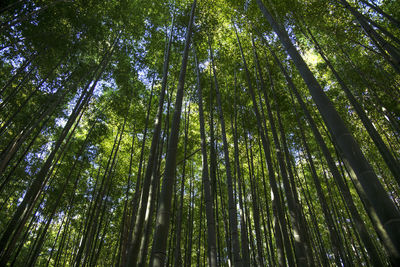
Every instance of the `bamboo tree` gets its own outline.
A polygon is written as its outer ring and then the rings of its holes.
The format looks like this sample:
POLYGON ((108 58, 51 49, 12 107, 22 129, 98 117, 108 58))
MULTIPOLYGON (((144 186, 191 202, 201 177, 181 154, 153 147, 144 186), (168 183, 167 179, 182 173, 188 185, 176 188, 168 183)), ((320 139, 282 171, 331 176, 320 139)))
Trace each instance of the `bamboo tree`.
MULTIPOLYGON (((156 198, 159 193, 159 188, 160 171, 159 173, 161 162, 161 157, 163 149, 165 137, 165 130, 161 142, 157 145, 159 145, 157 152, 159 156, 155 158, 156 162, 154 163, 153 176, 154 178, 151 185, 149 195, 146 211, 145 226, 143 235, 141 239, 141 243, 140 250, 138 258, 138 266, 145 266, 147 261, 148 249, 148 245, 150 241, 150 236, 152 232, 153 218, 155 207, 157 203, 156 198)), ((167 126, 167 120, 165 123, 165 129, 167 126)))
MULTIPOLYGON (((278 104, 277 94, 274 90, 272 93, 274 98, 278 124, 286 161, 289 178, 290 186, 291 190, 292 188, 291 194, 293 194, 293 202, 294 200, 296 218, 300 220, 296 223, 298 223, 298 227, 299 235, 304 238, 304 245, 307 255, 307 261, 310 265, 314 265, 313 254, 311 248, 310 239, 308 231, 306 225, 307 225, 306 220, 302 211, 302 206, 300 202, 299 203, 299 198, 297 192, 297 187, 295 181, 293 172, 291 166, 291 155, 290 155, 286 139, 286 136, 280 113, 280 108, 278 104)), ((259 96, 260 100, 261 103, 261 96, 259 96)), ((294 237, 295 241, 296 243, 296 237, 294 237)))
MULTIPOLYGON (((193 175, 189 175, 191 176, 189 186, 189 194, 188 211, 186 231, 185 243, 184 264, 185 267, 191 266, 192 258, 193 236, 194 227, 193 226, 193 221, 195 210, 195 193, 193 189, 193 175)), ((201 203, 200 214, 200 230, 202 226, 202 205, 201 203)), ((201 198, 200 202, 202 203, 203 199, 201 198)), ((202 189, 201 192, 203 191, 202 189)))
MULTIPOLYGON (((0 241, 0 250, 3 252, 0 261, 4 265, 8 260, 8 256, 4 253, 7 245, 10 240, 10 238, 17 239, 21 229, 24 225, 26 221, 30 211, 37 200, 44 182, 56 153, 64 140, 76 119, 88 102, 100 77, 101 74, 107 64, 109 57, 118 38, 117 37, 113 44, 109 49, 103 59, 100 65, 102 70, 98 74, 97 78, 89 90, 81 94, 81 96, 76 105, 53 149, 40 171, 37 175, 35 179, 18 208, 9 224, 0 241)), ((9 247, 8 251, 13 248, 9 247)))
POLYGON ((111 180, 113 171, 120 146, 121 142, 122 136, 124 132, 126 121, 126 117, 121 128, 117 133, 115 137, 113 148, 110 154, 101 184, 94 203, 92 213, 91 211, 86 231, 86 235, 75 259, 75 265, 77 266, 81 265, 81 260, 85 266, 86 261, 93 255, 89 252, 93 248, 95 248, 95 244, 93 245, 93 241, 97 242, 97 238, 96 232, 100 230, 99 223, 101 224, 103 220, 99 217, 103 217, 105 213, 106 203, 106 197, 110 188, 111 180))
POLYGON ((124 213, 123 220, 121 226, 121 237, 119 250, 118 257, 116 265, 125 266, 127 258, 126 257, 127 248, 131 237, 130 231, 132 230, 135 216, 137 211, 137 204, 139 196, 142 173, 143 160, 148 128, 149 118, 150 114, 153 95, 154 87, 155 77, 153 77, 151 88, 149 101, 147 106, 145 126, 143 136, 140 153, 139 164, 135 186, 135 192, 130 202, 131 206, 129 209, 128 204, 129 199, 128 194, 131 185, 130 183, 132 174, 131 175, 133 160, 133 148, 134 134, 132 137, 132 142, 128 175, 128 183, 126 191, 126 198, 124 206, 124 213))
POLYGON ((213 73, 214 79, 214 83, 217 99, 217 104, 218 110, 222 136, 224 153, 226 174, 226 178, 228 190, 228 199, 229 221, 229 228, 230 230, 229 235, 232 239, 233 253, 233 266, 238 267, 242 266, 242 259, 240 255, 240 248, 238 235, 237 231, 237 219, 236 210, 234 204, 233 193, 232 176, 231 172, 229 154, 227 138, 226 137, 225 122, 222 109, 221 98, 216 73, 214 62, 213 51, 211 47, 211 42, 209 38, 209 45, 210 55, 213 73))
POLYGON ((167 82, 169 63, 170 54, 173 32, 174 20, 172 20, 171 26, 171 30, 166 50, 165 51, 163 67, 163 75, 156 118, 154 122, 154 129, 149 156, 141 190, 138 212, 137 217, 132 216, 132 220, 131 227, 135 227, 131 230, 133 235, 127 239, 131 241, 128 243, 127 259, 125 266, 136 266, 143 228, 144 221, 145 217, 146 207, 149 191, 152 177, 154 161, 156 157, 156 150, 159 140, 161 132, 161 124, 163 109, 165 93, 167 82))
MULTIPOLYGON (((265 225, 265 219, 262 220, 263 224, 265 240, 265 243, 268 244, 268 257, 270 265, 276 265, 276 258, 272 242, 272 229, 271 222, 270 209, 268 204, 268 200, 267 189, 265 178, 264 167, 263 161, 264 161, 262 154, 262 147, 260 138, 258 138, 259 154, 259 160, 261 167, 262 182, 264 198, 266 203, 265 208, 266 209, 267 227, 265 225)), ((263 214, 263 210, 261 207, 260 211, 261 209, 262 218, 266 218, 263 214)))
MULTIPOLYGON (((279 66, 286 79, 290 88, 294 93, 298 102, 300 105, 304 113, 312 131, 321 149, 326 160, 331 173, 341 191, 341 193, 345 199, 347 205, 351 211, 352 216, 356 221, 356 226, 367 249, 370 254, 372 261, 377 265, 383 265, 379 258, 378 253, 372 241, 369 236, 368 231, 355 205, 350 192, 346 185, 343 177, 340 173, 323 138, 322 137, 311 115, 304 102, 300 96, 298 91, 292 80, 285 69, 280 62, 274 52, 270 50, 276 62, 279 66)), ((294 111, 299 121, 299 117, 294 105, 293 105, 294 111)), ((292 98, 292 103, 294 103, 292 98)))
MULTIPOLYGON (((54 113, 55 109, 60 105, 66 96, 69 90, 61 90, 56 93, 54 97, 55 101, 51 103, 39 113, 33 121, 26 127, 11 141, 6 149, 2 151, 0 158, 1 159, 0 168, 0 176, 4 171, 5 169, 19 149, 34 131, 37 127, 38 129, 41 125, 42 129, 46 124, 50 115, 54 113)), ((7 179, 1 184, 0 190, 7 183, 7 179)), ((1 127, 5 131, 7 127, 7 122, 1 127)), ((91 84, 87 83, 86 88, 91 84)), ((99 64, 98 68, 101 66, 99 64)))
MULTIPOLYGON (((288 201, 288 204, 290 219, 292 223, 293 230, 299 234, 294 236, 295 246, 295 251, 297 258, 298 264, 303 265, 312 265, 312 261, 310 262, 307 256, 308 253, 306 243, 307 238, 305 232, 301 228, 300 224, 302 219, 300 214, 296 212, 296 206, 294 194, 289 181, 287 169, 284 159, 284 155, 281 147, 276 128, 274 116, 273 117, 270 101, 268 95, 267 90, 264 84, 264 80, 253 38, 252 42, 254 53, 255 61, 259 76, 259 80, 264 97, 271 129, 275 146, 277 157, 281 172, 284 187, 288 201)), ((272 94, 276 93, 273 80, 269 68, 268 69, 270 80, 272 94)))
POLYGON ((258 205, 258 200, 257 202, 258 197, 256 189, 256 185, 257 181, 254 172, 254 166, 253 153, 251 141, 250 139, 249 149, 250 151, 250 157, 251 175, 250 179, 251 189, 252 201, 253 213, 256 236, 256 240, 258 256, 258 262, 257 260, 259 266, 264 266, 264 261, 262 241, 261 233, 260 220, 260 215, 258 205))
POLYGON ((335 225, 326 198, 323 191, 322 186, 317 173, 311 154, 309 146, 306 140, 303 127, 301 125, 298 119, 299 130, 300 128, 300 134, 301 138, 307 158, 311 171, 311 175, 313 179, 319 200, 321 204, 322 212, 323 210, 325 220, 328 226, 329 230, 336 262, 338 265, 342 261, 349 265, 349 261, 345 252, 343 249, 343 244, 337 229, 335 225))
MULTIPOLYGON (((130 229, 127 229, 129 216, 128 215, 128 207, 129 195, 129 191, 131 188, 132 165, 133 161, 133 155, 135 139, 135 134, 133 130, 130 152, 130 157, 128 173, 127 184, 125 194, 125 198, 122 218, 121 221, 119 240, 118 249, 116 253, 117 260, 116 265, 119 266, 120 264, 121 258, 121 254, 125 251, 126 241, 127 231, 130 229)), ((149 103, 151 103, 152 94, 153 90, 151 90, 150 100, 149 103)), ((146 123, 147 125, 147 121, 146 119, 146 123)))
POLYGON ((236 172, 238 184, 238 189, 239 193, 238 194, 239 200, 240 214, 241 244, 243 259, 243 265, 249 265, 249 251, 247 230, 247 226, 245 216, 243 200, 242 191, 242 174, 239 156, 239 150, 238 141, 239 137, 237 129, 237 124, 238 125, 237 121, 238 111, 237 113, 238 108, 237 101, 238 96, 237 95, 237 87, 236 72, 234 73, 235 83, 235 107, 234 118, 232 123, 234 123, 233 129, 234 143, 234 155, 236 172))
MULTIPOLYGON (((42 248, 47 233, 51 223, 60 204, 62 198, 69 183, 70 183, 71 177, 79 162, 78 157, 75 161, 67 176, 66 180, 63 185, 51 209, 49 217, 40 235, 39 239, 37 238, 38 242, 33 247, 33 251, 31 257, 29 257, 29 261, 27 261, 29 266, 34 266, 37 259, 42 248)), ((85 149, 91 133, 95 125, 92 125, 82 145, 77 154, 78 155, 82 155, 84 150, 85 149)), ((73 192, 75 192, 76 188, 81 177, 82 168, 80 165, 79 171, 77 175, 73 184, 73 192)), ((75 194, 69 203, 72 204, 75 194)), ((50 200, 47 201, 50 202, 50 200)))
POLYGON ((183 200, 185 188, 184 186, 185 182, 185 173, 187 150, 187 143, 189 123, 190 106, 190 102, 189 104, 189 109, 188 111, 186 106, 185 109, 185 121, 184 134, 185 138, 184 143, 184 161, 182 169, 182 173, 181 184, 180 191, 181 189, 180 198, 178 212, 178 214, 176 218, 176 232, 175 230, 176 238, 174 258, 174 266, 181 266, 181 245, 180 247, 181 241, 181 233, 183 206, 183 200))
POLYGON ((214 211, 212 194, 212 190, 210 184, 208 167, 207 152, 207 148, 205 130, 203 103, 202 89, 200 83, 200 73, 198 65, 198 60, 194 49, 195 62, 197 82, 197 88, 199 100, 198 102, 199 108, 199 116, 201 141, 202 157, 202 179, 204 191, 204 196, 206 213, 207 225, 207 235, 208 253, 207 251, 208 259, 208 266, 213 267, 217 267, 217 258, 216 237, 215 228, 214 211))
POLYGON ((25 60, 23 64, 18 68, 16 72, 6 83, 2 88, 0 91, 0 95, 1 97, 6 90, 13 82, 28 66, 32 64, 32 63, 40 54, 40 52, 36 53, 33 53, 33 54, 29 56, 29 58, 25 60))
MULTIPOLYGON (((213 201, 215 201, 215 212, 216 226, 217 244, 218 252, 217 256, 218 262, 218 266, 222 266, 222 250, 220 230, 219 208, 217 192, 217 163, 215 147, 214 123, 214 111, 213 98, 212 96, 214 91, 210 90, 210 121, 209 119, 210 136, 210 181, 211 193, 213 201)), ((212 76, 212 70, 210 64, 210 89, 212 89, 212 83, 213 85, 212 76)))
MULTIPOLYGON (((250 207, 249 208, 246 201, 244 206, 245 208, 246 221, 248 221, 249 222, 247 231, 246 235, 248 235, 251 254, 250 260, 250 264, 255 265, 258 263, 256 251, 257 250, 254 244, 254 240, 258 238, 253 236, 253 231, 251 226, 250 207)), ((244 137, 245 141, 246 153, 247 166, 248 168, 250 184, 250 192, 251 193, 247 193, 246 188, 246 184, 242 183, 243 195, 247 195, 250 194, 252 197, 251 201, 254 205, 254 201, 252 193, 252 187, 253 181, 250 180, 255 179, 251 177, 254 176, 253 165, 251 165, 251 160, 249 150, 250 143, 249 138, 250 140, 251 136, 249 133, 246 133, 244 137)), ((253 212, 254 214, 254 209, 253 212)))
MULTIPOLYGON (((229 264, 232 264, 233 260, 232 239, 229 233, 230 233, 229 218, 229 213, 227 217, 226 211, 228 210, 228 214, 229 212, 229 208, 226 208, 225 192, 222 190, 221 179, 222 181, 221 174, 219 171, 219 164, 217 163, 216 165, 217 169, 216 173, 217 177, 216 176, 217 189, 216 193, 220 196, 219 201, 220 199, 220 208, 222 217, 223 229, 225 230, 220 232, 224 234, 225 240, 225 246, 220 245, 223 247, 220 249, 226 250, 226 257, 223 252, 222 254, 221 252, 222 258, 223 256, 226 262, 227 260, 229 264)), ((247 231, 247 229, 244 230, 247 231)), ((218 202, 218 197, 217 200, 218 202)), ((245 212, 244 215, 245 217, 245 212)))
MULTIPOLYGON (((203 192, 203 188, 201 189, 200 206, 200 217, 199 215, 200 222, 199 229, 198 233, 199 233, 198 239, 197 256, 196 254, 197 260, 197 266, 200 266, 200 261, 201 253, 200 248, 202 239, 202 235, 203 231, 202 232, 203 226, 203 192)), ((204 187, 204 185, 202 182, 202 187, 204 187)), ((187 262, 190 263, 190 262, 191 261, 187 262)))
POLYGON ((400 241, 399 222, 400 214, 387 194, 372 168, 365 158, 360 148, 347 128, 335 109, 332 103, 323 91, 320 85, 292 43, 285 29, 280 26, 267 10, 261 0, 256 0, 264 16, 271 25, 289 54, 308 87, 311 94, 328 128, 339 147, 349 165, 355 173, 372 206, 384 228, 383 231, 387 233, 386 245, 390 252, 393 263, 400 261, 400 241))
POLYGON ((172 265, 195 266, 325 266, 336 265, 397 266, 399 261, 399 223, 400 191, 397 172, 400 143, 398 59, 400 59, 397 2, 350 1, 338 0, 331 3, 314 2, 272 1, 240 2, 208 1, 194 2, 189 19, 190 1, 91 1, 90 5, 83 5, 78 1, 7 1, 0 9, 0 74, 0 221, 0 266, 168 266, 172 265), (195 32, 196 50, 190 58, 191 32, 195 32), (370 160, 376 158, 371 167, 363 156, 364 149, 370 160), (312 74, 296 49, 312 67, 312 74), (353 138, 343 124, 351 124, 353 138), (317 17, 328 14, 330 20, 317 17))
POLYGON ((399 29, 400 27, 400 21, 396 20, 394 17, 389 14, 385 12, 378 6, 374 3, 370 3, 369 1, 365 0, 359 0, 363 3, 377 12, 386 18, 392 23, 395 24, 399 29))
POLYGON ((339 75, 335 69, 332 64, 327 58, 325 54, 319 44, 314 37, 308 29, 308 32, 317 49, 321 56, 328 66, 334 75, 354 108, 363 124, 382 156, 393 175, 399 185, 400 185, 400 164, 392 155, 379 134, 372 124, 370 120, 365 112, 352 93, 346 84, 339 75))
POLYGON ((190 15, 189 24, 187 30, 185 44, 182 61, 181 69, 179 77, 177 93, 175 105, 175 109, 172 123, 167 152, 166 167, 164 173, 163 182, 159 202, 159 207, 157 213, 157 219, 150 262, 150 266, 163 266, 165 259, 165 254, 167 242, 169 225, 170 221, 169 219, 171 210, 172 189, 174 182, 175 176, 176 158, 180 121, 182 103, 187 63, 194 17, 194 13, 196 4, 196 0, 194 0, 190 15))
POLYGON ((338 0, 342 5, 351 12, 351 13, 357 20, 366 33, 381 52, 384 57, 393 67, 400 74, 400 54, 399 50, 379 35, 371 25, 369 25, 365 17, 354 8, 345 0, 338 0))
MULTIPOLYGON (((302 100, 298 98, 298 100, 301 105, 313 132, 320 146, 327 161, 328 165, 337 185, 338 185, 345 200, 347 205, 351 211, 353 217, 356 221, 357 230, 360 234, 366 248, 370 254, 371 258, 375 265, 383 265, 379 258, 379 256, 375 246, 372 241, 369 234, 364 222, 358 212, 351 195, 349 190, 343 177, 339 172, 333 159, 328 149, 326 144, 318 130, 314 122, 302 100)), ((287 76, 289 80, 289 85, 293 84, 290 80, 289 76, 287 76)))
POLYGON ((266 130, 266 126, 263 127, 261 123, 262 121, 266 122, 261 117, 257 104, 253 87, 252 87, 250 75, 247 66, 240 43, 240 41, 236 32, 238 42, 241 53, 247 81, 250 95, 252 99, 253 107, 254 112, 256 116, 258 129, 261 134, 262 143, 263 143, 264 152, 267 156, 267 163, 269 171, 270 181, 270 185, 272 189, 273 193, 276 197, 277 201, 276 200, 277 209, 275 215, 279 219, 282 233, 284 241, 285 249, 288 256, 289 264, 294 265, 293 257, 291 255, 291 250, 289 242, 288 234, 286 228, 286 220, 283 211, 283 206, 281 200, 279 199, 279 195, 276 179, 274 174, 272 174, 273 172, 272 160, 271 160, 269 152, 269 145, 266 137, 264 131, 266 130))

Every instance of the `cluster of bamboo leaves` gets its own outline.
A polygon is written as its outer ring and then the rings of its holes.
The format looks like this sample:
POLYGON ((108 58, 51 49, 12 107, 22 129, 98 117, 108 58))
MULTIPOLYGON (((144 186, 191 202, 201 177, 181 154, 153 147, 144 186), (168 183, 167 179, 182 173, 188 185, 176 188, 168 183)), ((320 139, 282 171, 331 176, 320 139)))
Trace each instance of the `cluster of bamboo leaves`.
POLYGON ((400 2, 392 0, 268 1, 173 0, 165 1, 125 0, 121 1, 77 0, 20 0, 2 2, 0 12, 0 266, 358 266, 398 266, 400 259, 400 2))

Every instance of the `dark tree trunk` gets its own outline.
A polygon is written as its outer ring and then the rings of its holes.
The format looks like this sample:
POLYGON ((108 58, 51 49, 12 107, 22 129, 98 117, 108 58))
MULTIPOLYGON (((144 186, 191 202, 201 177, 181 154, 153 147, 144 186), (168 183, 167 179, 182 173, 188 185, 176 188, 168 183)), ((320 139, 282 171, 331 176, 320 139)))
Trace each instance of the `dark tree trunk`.
POLYGON ((214 211, 212 193, 209 177, 208 167, 207 152, 207 148, 205 130, 203 103, 202 89, 200 83, 200 73, 196 53, 195 58, 198 95, 199 99, 198 103, 199 107, 200 134, 201 136, 202 162, 202 179, 203 183, 205 204, 206 212, 207 226, 208 262, 208 266, 213 267, 217 267, 217 261, 216 238, 215 228, 214 211))
POLYGON ((115 44, 118 38, 117 38, 107 52, 103 58, 103 60, 100 64, 100 70, 98 73, 97 78, 89 90, 83 92, 80 97, 71 114, 53 149, 35 178, 32 184, 26 193, 23 200, 17 209, 9 223, 0 241, 0 247, 1 255, 0 264, 5 265, 10 255, 4 252, 12 250, 12 246, 5 250, 10 240, 10 244, 14 243, 11 239, 15 240, 18 238, 20 231, 24 226, 30 212, 37 201, 45 182, 48 173, 55 157, 64 140, 71 129, 76 119, 83 109, 88 103, 91 97, 97 83, 100 78, 103 71, 108 62, 115 44))
POLYGON ((400 214, 380 182, 374 171, 364 156, 359 146, 335 109, 333 104, 326 95, 299 53, 292 43, 286 31, 282 26, 278 24, 265 7, 261 0, 256 0, 264 16, 271 25, 289 54, 307 85, 312 96, 331 134, 344 156, 346 161, 355 173, 363 189, 379 219, 384 227, 383 231, 388 237, 386 240, 387 247, 390 251, 390 255, 394 264, 400 263, 400 214))
MULTIPOLYGON (((163 110, 166 86, 167 82, 169 63, 170 54, 174 25, 174 21, 171 22, 171 30, 164 58, 163 69, 163 75, 156 118, 154 124, 154 130, 151 144, 150 151, 145 174, 143 178, 143 184, 141 188, 141 192, 138 210, 138 214, 132 214, 131 223, 131 227, 135 227, 131 230, 132 236, 128 237, 129 243, 128 242, 127 260, 124 266, 126 267, 131 266, 136 266, 138 259, 138 255, 140 248, 141 239, 142 235, 148 197, 150 186, 152 179, 154 161, 156 157, 156 151, 161 133, 161 125, 163 110)), ((136 207, 132 207, 133 211, 136 207)))
POLYGON ((233 267, 241 267, 243 263, 240 254, 240 244, 239 244, 236 208, 234 204, 233 189, 232 178, 227 138, 226 137, 225 122, 223 114, 221 96, 217 79, 213 55, 213 51, 211 47, 211 42, 209 38, 209 47, 212 67, 213 71, 214 79, 214 83, 216 92, 218 107, 219 118, 221 127, 221 132, 223 143, 224 155, 225 159, 226 179, 228 190, 228 199, 229 221, 229 235, 232 240, 233 252, 233 267))
MULTIPOLYGON (((356 221, 357 231, 359 232, 362 239, 367 250, 370 254, 371 260, 374 264, 378 266, 383 265, 379 257, 377 250, 369 236, 368 231, 361 217, 358 212, 353 200, 350 192, 347 186, 343 177, 340 173, 323 138, 322 137, 312 117, 292 80, 283 66, 280 61, 271 49, 271 52, 276 62, 279 66, 287 81, 290 89, 294 92, 295 96, 303 111, 309 124, 315 138, 321 149, 326 160, 331 173, 343 196, 346 204, 349 208, 353 217, 356 221)), ((293 98, 292 100, 295 114, 298 118, 297 112, 295 108, 293 98)))
POLYGON ((379 134, 372 124, 370 120, 364 110, 345 83, 342 79, 326 56, 322 49, 310 31, 308 30, 310 36, 321 56, 328 66, 336 78, 347 97, 354 108, 363 124, 379 151, 393 175, 397 182, 400 187, 400 164, 393 156, 387 147, 379 134))
POLYGON ((166 166, 164 171, 163 184, 161 190, 157 215, 156 225, 153 242, 152 253, 150 260, 150 266, 158 267, 164 265, 170 219, 172 194, 175 177, 176 160, 180 121, 181 117, 182 99, 183 99, 186 70, 191 39, 192 28, 194 17, 194 13, 196 4, 196 0, 194 0, 192 7, 188 26, 186 36, 185 46, 183 54, 181 69, 179 79, 174 112, 169 139, 166 162, 166 166))

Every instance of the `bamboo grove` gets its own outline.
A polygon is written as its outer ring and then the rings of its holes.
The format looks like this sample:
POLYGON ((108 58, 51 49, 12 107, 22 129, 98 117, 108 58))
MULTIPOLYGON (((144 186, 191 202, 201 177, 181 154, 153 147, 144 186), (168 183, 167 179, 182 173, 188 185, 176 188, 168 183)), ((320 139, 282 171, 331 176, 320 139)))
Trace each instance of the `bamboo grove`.
POLYGON ((395 0, 263 1, 180 0, 158 1, 130 0, 115 1, 83 0, 20 0, 1 2, 0 13, 0 266, 340 266, 400 266, 400 2, 395 0))

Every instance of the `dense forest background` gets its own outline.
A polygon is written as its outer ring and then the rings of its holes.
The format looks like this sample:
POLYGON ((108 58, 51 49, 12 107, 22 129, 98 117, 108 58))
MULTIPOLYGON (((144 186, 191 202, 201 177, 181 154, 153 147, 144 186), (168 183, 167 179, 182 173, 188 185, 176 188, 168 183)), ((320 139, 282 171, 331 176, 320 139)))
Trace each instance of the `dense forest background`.
POLYGON ((0 266, 325 266, 400 266, 400 1, 390 0, 314 0, 194 1, 178 0, 160 1, 138 0, 18 0, 1 2, 0 14, 0 266))

